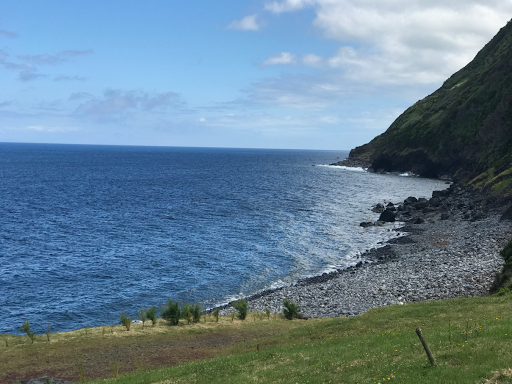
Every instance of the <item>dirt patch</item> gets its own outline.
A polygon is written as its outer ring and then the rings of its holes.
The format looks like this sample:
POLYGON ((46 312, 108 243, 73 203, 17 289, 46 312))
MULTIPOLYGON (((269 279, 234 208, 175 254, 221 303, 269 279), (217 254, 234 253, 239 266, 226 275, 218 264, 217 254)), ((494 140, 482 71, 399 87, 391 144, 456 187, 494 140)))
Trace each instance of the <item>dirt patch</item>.
POLYGON ((491 384, 508 383, 512 377, 512 368, 507 368, 509 369, 504 369, 499 371, 495 371, 491 373, 494 375, 489 379, 485 381, 485 384, 491 384))
MULTIPOLYGON (((163 323, 152 329, 147 326, 145 330, 134 328, 128 332, 119 327, 112 333, 102 332, 101 328, 89 330, 87 337, 77 331, 53 336, 50 343, 38 342, 30 344, 20 336, 11 347, 4 349, 0 357, 0 383, 12 384, 14 382, 47 376, 76 382, 80 379, 78 365, 82 366, 87 379, 112 378, 112 364, 118 364, 118 373, 122 374, 138 370, 170 366, 197 360, 202 360, 256 349, 255 339, 263 346, 266 337, 271 337, 280 331, 280 325, 274 328, 263 320, 261 330, 246 332, 242 322, 230 322, 225 324, 210 323, 179 327, 171 327, 163 323)), ((288 324, 285 322, 275 322, 275 324, 288 324)))

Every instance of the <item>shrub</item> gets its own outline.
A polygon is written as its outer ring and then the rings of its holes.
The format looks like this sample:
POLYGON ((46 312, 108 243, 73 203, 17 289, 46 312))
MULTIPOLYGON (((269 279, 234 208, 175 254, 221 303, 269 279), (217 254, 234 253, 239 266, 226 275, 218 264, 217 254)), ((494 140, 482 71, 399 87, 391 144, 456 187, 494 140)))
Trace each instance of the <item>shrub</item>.
POLYGON ((79 374, 80 382, 85 382, 86 380, 86 372, 82 362, 78 362, 76 363, 77 369, 79 374))
POLYGON ((496 293, 503 287, 508 288, 508 289, 512 288, 512 239, 500 252, 500 254, 503 258, 505 262, 502 271, 495 276, 495 279, 490 289, 490 293, 496 293))
POLYGON ((500 251, 500 255, 504 258, 506 264, 511 263, 512 263, 512 240, 500 251))
POLYGON ((119 376, 119 362, 117 361, 113 361, 115 362, 111 362, 112 377, 115 378, 119 376))
POLYGON ((192 308, 194 310, 192 311, 193 319, 194 323, 198 323, 200 320, 203 310, 199 304, 200 303, 195 303, 192 308))
POLYGON ((193 316, 191 312, 191 308, 187 307, 185 307, 181 309, 182 314, 182 318, 184 318, 187 320, 187 324, 188 326, 193 319, 193 316))
POLYGON ((182 318, 186 318, 189 325, 191 321, 192 321, 197 324, 200 320, 202 310, 201 306, 197 303, 195 304, 187 304, 181 308, 182 318))
POLYGON ((495 296, 503 296, 507 295, 511 293, 511 290, 509 288, 505 287, 501 287, 497 292, 492 295, 495 296))
POLYGON ((219 319, 219 314, 220 310, 221 309, 217 308, 213 311, 213 316, 215 317, 216 321, 217 323, 219 319))
POLYGON ((167 306, 163 307, 162 310, 162 318, 166 319, 170 324, 171 325, 177 325, 179 324, 179 320, 181 317, 181 311, 178 301, 174 302, 169 298, 167 302, 167 306))
POLYGON ((126 316, 124 312, 123 311, 120 315, 120 321, 122 325, 126 327, 127 331, 131 330, 130 329, 131 324, 131 320, 130 318, 126 316))
POLYGON ((265 307, 265 312, 268 319, 270 319, 270 315, 271 313, 269 308, 267 307, 265 307))
POLYGON ((156 313, 156 308, 154 305, 149 308, 149 309, 144 308, 145 315, 148 319, 152 321, 152 325, 155 325, 156 323, 157 317, 158 317, 156 313))
POLYGON ((231 302, 232 306, 239 312, 237 317, 241 320, 245 320, 248 312, 248 305, 246 301, 242 298, 237 301, 235 301, 231 302))
POLYGON ((295 303, 291 302, 287 299, 285 299, 283 303, 284 309, 283 307, 283 312, 285 316, 288 320, 292 320, 293 318, 297 316, 298 312, 300 311, 300 307, 295 303))
POLYGON ((19 329, 20 331, 26 333, 27 335, 27 336, 31 339, 32 345, 35 339, 36 335, 30 331, 30 326, 29 321, 28 319, 23 322, 23 326, 19 329))

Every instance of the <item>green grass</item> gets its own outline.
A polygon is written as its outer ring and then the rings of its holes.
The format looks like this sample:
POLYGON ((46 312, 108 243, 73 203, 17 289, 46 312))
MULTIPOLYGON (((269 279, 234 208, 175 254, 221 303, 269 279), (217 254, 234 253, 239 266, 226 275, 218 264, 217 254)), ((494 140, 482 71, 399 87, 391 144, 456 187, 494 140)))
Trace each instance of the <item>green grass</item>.
MULTIPOLYGON (((194 361, 171 367, 128 373, 115 379, 99 380, 93 383, 272 383, 483 383, 491 377, 498 377, 496 383, 512 383, 506 370, 512 367, 512 294, 500 297, 489 297, 462 299, 380 308, 354 318, 341 318, 307 321, 293 320, 294 326, 265 339, 248 340, 233 350, 231 355, 200 361, 194 361), (415 331, 416 327, 420 327, 437 361, 437 367, 431 367, 415 331), (261 347, 260 353, 255 350, 258 343, 261 347)), ((250 332, 251 323, 261 331, 263 321, 249 322, 244 323, 244 332, 250 332)), ((273 322, 266 322, 270 328, 273 322)))

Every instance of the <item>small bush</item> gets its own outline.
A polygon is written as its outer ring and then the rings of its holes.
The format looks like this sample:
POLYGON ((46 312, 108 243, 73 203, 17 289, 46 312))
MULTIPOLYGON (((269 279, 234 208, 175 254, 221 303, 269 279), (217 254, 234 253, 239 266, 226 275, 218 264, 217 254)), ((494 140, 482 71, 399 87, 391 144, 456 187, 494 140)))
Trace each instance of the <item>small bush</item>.
POLYGON ((124 312, 123 311, 120 315, 120 321, 122 325, 126 327, 127 331, 131 330, 130 329, 131 324, 131 320, 130 318, 126 316, 124 312))
POLYGON ((181 311, 178 301, 174 302, 169 298, 167 302, 167 306, 162 307, 162 318, 166 319, 170 324, 171 325, 178 325, 181 317, 181 311))
POLYGON ((187 321, 187 325, 189 325, 193 319, 193 316, 189 309, 190 308, 182 308, 182 317, 186 319, 187 321))
POLYGON ((193 321, 194 323, 198 323, 200 320, 203 310, 199 304, 200 303, 195 303, 192 308, 193 309, 192 313, 193 317, 193 321))
POLYGON ((265 307, 265 312, 268 319, 270 319, 270 315, 271 313, 269 308, 267 307, 265 307))
POLYGON ((115 362, 111 362, 112 377, 115 378, 119 376, 119 362, 117 361, 113 361, 115 362))
POLYGON ((506 264, 511 263, 512 263, 512 240, 500 251, 500 255, 504 258, 506 264))
POLYGON ((283 303, 284 308, 283 309, 283 313, 285 317, 289 320, 291 320, 295 317, 296 317, 299 311, 300 311, 300 307, 295 303, 291 302, 287 299, 285 299, 283 303))
POLYGON ((505 287, 501 287, 497 292, 492 295, 495 296, 504 296, 510 294, 512 292, 509 288, 505 287))
POLYGON ((186 318, 189 325, 191 321, 192 321, 197 324, 200 320, 202 310, 201 306, 197 303, 195 304, 187 304, 181 308, 182 318, 186 318))
POLYGON ((26 333, 27 335, 31 340, 31 341, 33 345, 36 335, 36 334, 31 332, 30 330, 30 326, 29 321, 28 319, 23 322, 23 326, 19 329, 20 331, 26 333))
POLYGON ((213 311, 213 315, 215 318, 217 323, 219 320, 219 314, 220 310, 221 309, 217 308, 213 311))
POLYGON ((495 279, 490 289, 490 293, 498 293, 502 287, 508 288, 508 289, 512 288, 512 239, 500 252, 500 254, 503 258, 505 262, 502 271, 495 276, 495 279))
POLYGON ((247 316, 248 310, 248 305, 246 301, 242 298, 237 301, 234 301, 231 303, 234 308, 239 312, 237 317, 241 320, 245 320, 247 316))
POLYGON ((149 308, 149 309, 144 308, 145 315, 148 319, 152 321, 152 325, 155 325, 158 317, 156 313, 156 308, 154 305, 149 308))
POLYGON ((87 378, 86 377, 86 372, 82 362, 78 362, 76 363, 77 369, 79 374, 80 382, 85 382, 87 378))

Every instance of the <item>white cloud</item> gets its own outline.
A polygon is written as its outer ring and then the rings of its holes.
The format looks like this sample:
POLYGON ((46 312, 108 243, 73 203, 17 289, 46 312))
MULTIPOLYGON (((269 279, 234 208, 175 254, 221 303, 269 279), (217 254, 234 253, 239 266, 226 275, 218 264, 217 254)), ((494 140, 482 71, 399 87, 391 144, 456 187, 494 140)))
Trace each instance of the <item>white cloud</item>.
POLYGON ((245 17, 240 20, 236 20, 231 23, 228 27, 230 29, 234 29, 247 31, 249 30, 256 31, 260 29, 260 26, 257 21, 257 14, 253 14, 255 15, 250 15, 245 17))
POLYGON ((150 94, 145 92, 132 90, 119 90, 107 89, 104 93, 102 98, 97 98, 87 93, 82 92, 74 93, 69 98, 70 101, 88 99, 78 106, 75 111, 76 115, 99 121, 107 121, 123 119, 137 112, 150 112, 154 113, 166 111, 166 110, 179 108, 184 106, 179 94, 172 92, 156 93, 150 94))
POLYGON ((206 122, 206 119, 202 117, 199 119, 199 122, 203 123, 206 122))
POLYGON ((60 127, 52 126, 54 127, 38 125, 32 125, 34 126, 29 126, 25 129, 30 131, 45 132, 53 133, 60 132, 58 133, 66 132, 74 132, 80 130, 80 128, 74 127, 60 127))
MULTIPOLYGON (((269 2, 264 6, 266 10, 276 13, 297 11, 307 7, 312 7, 317 15, 312 24, 319 29, 326 38, 340 41, 341 45, 338 51, 327 60, 330 67, 343 74, 346 81, 365 82, 375 82, 385 84, 415 84, 438 83, 466 65, 512 16, 512 1, 492 0, 434 0, 427 2, 423 0, 390 0, 386 1, 366 0, 285 0, 269 2)), ((322 62, 317 55, 303 58, 303 63, 309 65, 322 62)))
POLYGON ((306 54, 302 56, 302 62, 306 65, 310 66, 317 67, 321 66, 323 62, 323 58, 322 57, 315 54, 306 54))
POLYGON ((275 13, 280 13, 292 11, 299 10, 309 5, 315 4, 317 2, 313 0, 286 0, 281 2, 275 1, 265 4, 265 10, 275 13))
POLYGON ((337 124, 341 121, 340 120, 337 116, 321 116, 319 120, 324 123, 331 124, 337 124))
MULTIPOLYGON (((327 89, 319 83, 319 78, 314 76, 299 75, 287 76, 284 75, 279 78, 271 78, 265 79, 253 84, 242 92, 246 95, 233 103, 244 107, 259 106, 274 108, 288 108, 297 110, 301 109, 318 110, 329 107, 338 102, 340 98, 346 96, 347 90, 343 88, 327 89)), ((325 81, 333 82, 332 78, 325 81)))
POLYGON ((292 64, 296 63, 296 59, 295 55, 288 52, 282 52, 282 53, 275 55, 270 56, 269 58, 262 63, 262 65, 266 66, 271 65, 279 65, 292 64))

